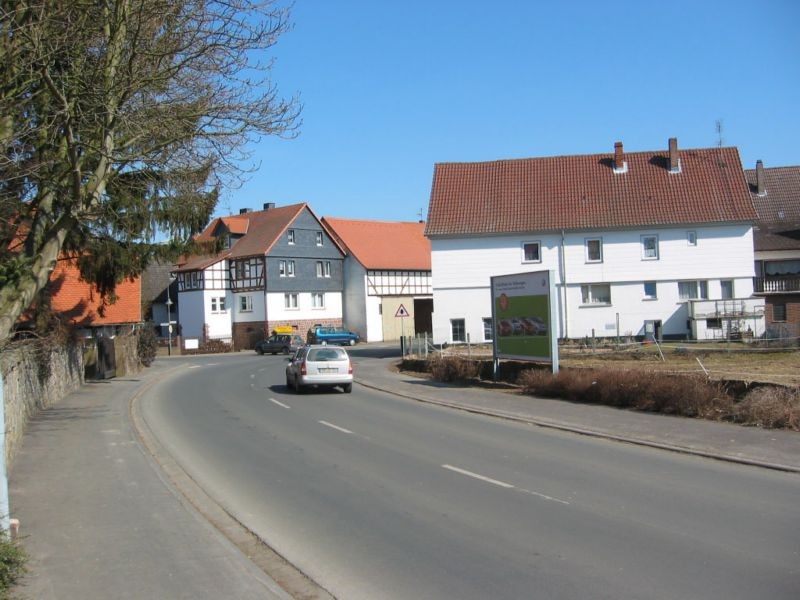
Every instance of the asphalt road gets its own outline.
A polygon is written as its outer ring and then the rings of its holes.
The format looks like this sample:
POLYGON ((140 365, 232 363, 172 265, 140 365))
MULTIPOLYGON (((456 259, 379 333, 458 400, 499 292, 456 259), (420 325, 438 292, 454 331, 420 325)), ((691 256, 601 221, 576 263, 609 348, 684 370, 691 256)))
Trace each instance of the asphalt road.
POLYGON ((297 396, 284 388, 283 357, 254 357, 216 364, 211 356, 204 366, 189 366, 143 400, 142 409, 150 428, 190 475, 230 512, 339 599, 442 598, 477 599, 524 598, 786 598, 800 598, 800 477, 552 431, 420 404, 354 385, 353 394, 330 392, 297 396))

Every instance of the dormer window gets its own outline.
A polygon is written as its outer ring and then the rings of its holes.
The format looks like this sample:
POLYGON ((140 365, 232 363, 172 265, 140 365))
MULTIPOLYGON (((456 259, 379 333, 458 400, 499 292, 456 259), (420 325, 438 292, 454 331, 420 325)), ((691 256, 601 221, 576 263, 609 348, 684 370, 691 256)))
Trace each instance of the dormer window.
POLYGON ((289 245, 294 245, 295 243, 295 230, 290 228, 287 232, 287 240, 289 245))

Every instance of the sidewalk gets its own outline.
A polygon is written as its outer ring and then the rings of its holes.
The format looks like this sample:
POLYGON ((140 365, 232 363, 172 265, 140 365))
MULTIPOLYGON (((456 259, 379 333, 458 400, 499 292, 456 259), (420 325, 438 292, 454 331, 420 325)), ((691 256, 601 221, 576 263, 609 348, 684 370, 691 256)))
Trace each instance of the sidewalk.
POLYGON ((86 385, 31 421, 10 478, 10 500, 12 515, 21 521, 20 535, 31 558, 28 577, 13 592, 15 598, 44 599, 150 599, 289 598, 282 590, 201 516, 167 483, 160 467, 143 450, 132 427, 128 401, 175 366, 174 361, 159 360, 141 374, 86 385))
POLYGON ((598 437, 745 464, 800 473, 800 433, 780 430, 767 430, 717 422, 624 410, 615 408, 521 395, 508 388, 483 388, 445 384, 397 372, 390 367, 398 362, 399 357, 383 358, 354 357, 356 382, 412 399, 469 411, 598 437))

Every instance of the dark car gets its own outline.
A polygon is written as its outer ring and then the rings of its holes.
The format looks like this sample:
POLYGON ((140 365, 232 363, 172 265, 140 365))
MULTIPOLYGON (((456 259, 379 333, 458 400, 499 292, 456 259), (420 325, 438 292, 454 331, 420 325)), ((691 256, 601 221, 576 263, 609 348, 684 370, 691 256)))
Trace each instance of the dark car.
POLYGON ((331 344, 348 345, 352 346, 359 342, 360 338, 358 334, 343 327, 323 326, 315 326, 309 333, 309 343, 316 344, 331 344))
POLYGON ((256 353, 261 354, 269 353, 274 355, 280 352, 284 354, 289 354, 294 352, 305 344, 304 340, 301 336, 294 334, 276 334, 258 342, 255 347, 256 353))

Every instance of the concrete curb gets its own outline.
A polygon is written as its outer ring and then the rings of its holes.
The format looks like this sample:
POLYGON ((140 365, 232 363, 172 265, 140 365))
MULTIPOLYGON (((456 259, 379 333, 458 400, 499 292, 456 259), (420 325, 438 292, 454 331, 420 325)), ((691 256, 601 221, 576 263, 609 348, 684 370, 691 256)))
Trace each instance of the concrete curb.
POLYGON ((164 448, 149 428, 141 412, 140 398, 154 386, 181 370, 183 365, 171 368, 147 383, 130 398, 128 407, 130 420, 143 449, 149 454, 178 494, 266 575, 265 584, 275 596, 284 600, 299 598, 306 600, 335 600, 332 595, 278 553, 204 491, 164 448))
POLYGON ((585 429, 569 423, 553 421, 532 416, 489 409, 484 407, 466 404, 462 404, 411 395, 381 387, 356 378, 355 381, 364 387, 392 394, 399 397, 420 402, 454 409, 475 414, 479 414, 556 430, 602 439, 663 450, 737 464, 769 469, 784 472, 800 474, 800 467, 741 457, 648 440, 624 436, 598 431, 585 429))

